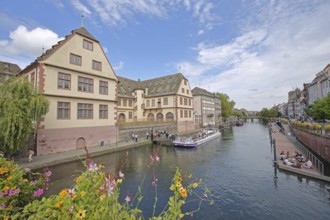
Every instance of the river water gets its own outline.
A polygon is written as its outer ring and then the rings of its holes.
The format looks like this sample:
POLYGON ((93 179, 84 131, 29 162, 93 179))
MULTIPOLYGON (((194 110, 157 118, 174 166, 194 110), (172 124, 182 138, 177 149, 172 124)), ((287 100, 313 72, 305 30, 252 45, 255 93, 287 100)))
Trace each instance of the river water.
MULTIPOLYGON (((171 193, 169 189, 173 176, 177 167, 181 169, 184 176, 192 175, 197 178, 202 178, 211 193, 207 196, 215 201, 212 206, 205 202, 200 205, 201 210, 184 219, 320 219, 330 219, 330 184, 289 173, 280 171, 275 168, 273 162, 273 155, 267 125, 256 122, 249 122, 240 127, 236 127, 222 132, 222 136, 218 139, 193 149, 183 149, 170 146, 147 146, 93 158, 96 163, 105 165, 107 171, 113 172, 119 169, 122 159, 128 154, 127 160, 123 167, 125 179, 121 186, 121 200, 126 194, 133 195, 137 192, 137 187, 141 185, 143 198, 139 208, 143 210, 145 218, 152 216, 154 200, 157 194, 158 199, 156 213, 158 213, 164 208, 171 193), (160 162, 150 165, 150 155, 157 149, 160 162), (154 176, 158 179, 157 190, 151 185, 154 176)), ((53 173, 50 193, 57 193, 63 188, 72 186, 74 177, 78 176, 83 168, 83 164, 79 161, 51 167, 53 173)), ((199 206, 198 201, 192 201, 184 205, 184 211, 196 210, 199 206)), ((201 188, 199 192, 203 195, 201 188)))

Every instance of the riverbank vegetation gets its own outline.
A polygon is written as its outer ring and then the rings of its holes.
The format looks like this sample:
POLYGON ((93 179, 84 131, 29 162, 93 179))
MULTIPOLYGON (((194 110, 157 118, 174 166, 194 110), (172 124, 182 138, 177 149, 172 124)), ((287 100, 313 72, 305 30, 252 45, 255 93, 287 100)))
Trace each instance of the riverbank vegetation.
MULTIPOLYGON (((119 169, 115 169, 115 173, 108 173, 104 171, 104 166, 100 164, 96 164, 90 157, 87 151, 87 158, 84 162, 86 169, 75 180, 75 184, 70 188, 65 188, 55 195, 44 197, 44 190, 48 190, 48 184, 50 180, 51 170, 45 169, 43 174, 35 174, 28 170, 22 170, 11 161, 9 161, 4 158, 0 158, 1 167, 0 172, 0 219, 6 219, 102 219, 144 219, 143 210, 139 209, 139 205, 143 198, 142 191, 142 186, 137 186, 137 191, 134 195, 130 194, 120 196, 120 186, 125 179, 122 169, 126 160, 125 158, 121 164, 119 169)), ((169 188, 172 193, 165 207, 156 212, 158 198, 157 191, 158 178, 156 178, 154 174, 149 186, 155 190, 155 195, 152 216, 147 217, 151 219, 181 219, 185 216, 191 215, 200 209, 203 202, 213 203, 210 192, 203 183, 202 179, 198 179, 183 175, 181 170, 177 168, 169 188), (197 203, 197 208, 191 211, 182 211, 184 206, 191 202, 197 203)), ((160 159, 156 153, 150 155, 150 162, 147 167, 154 167, 160 159)))
POLYGON ((26 143, 31 135, 35 134, 37 123, 43 115, 44 115, 48 112, 49 104, 48 100, 36 89, 32 85, 26 78, 18 77, 13 77, 0 86, 0 150, 3 154, 8 155, 15 153, 27 148, 26 143))

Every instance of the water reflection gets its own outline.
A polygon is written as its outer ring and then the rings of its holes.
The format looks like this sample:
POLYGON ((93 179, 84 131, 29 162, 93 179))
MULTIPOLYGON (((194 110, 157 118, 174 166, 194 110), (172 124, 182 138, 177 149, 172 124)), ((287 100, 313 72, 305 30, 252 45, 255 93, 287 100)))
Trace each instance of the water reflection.
MULTIPOLYGON (((136 148, 128 151, 128 162, 122 167, 126 177, 121 188, 122 196, 136 193, 138 186, 142 186, 143 201, 139 207, 143 210, 146 218, 151 215, 156 193, 151 184, 154 176, 159 179, 157 188, 158 202, 156 213, 159 213, 166 204, 170 194, 169 187, 177 166, 181 169, 185 176, 191 174, 195 177, 203 179, 208 187, 212 191, 215 205, 202 204, 201 210, 193 215, 190 219, 289 219, 310 219, 314 218, 323 219, 328 219, 330 212, 330 184, 313 180, 282 171, 278 171, 273 162, 273 152, 269 148, 269 134, 266 125, 257 122, 251 123, 247 122, 241 127, 236 127, 224 131, 219 139, 201 146, 195 149, 183 149, 170 146, 163 146, 158 149, 159 163, 150 167, 149 157, 158 146, 136 148)), ((73 180, 83 168, 82 163, 78 162, 64 164, 60 166, 52 167, 53 174, 52 193, 57 193, 61 188, 73 186, 73 180)), ((121 159, 126 156, 127 151, 94 158, 95 162, 104 164, 108 172, 113 172, 119 168, 121 159)), ((186 209, 194 209, 199 205, 193 202, 185 205, 186 209)))

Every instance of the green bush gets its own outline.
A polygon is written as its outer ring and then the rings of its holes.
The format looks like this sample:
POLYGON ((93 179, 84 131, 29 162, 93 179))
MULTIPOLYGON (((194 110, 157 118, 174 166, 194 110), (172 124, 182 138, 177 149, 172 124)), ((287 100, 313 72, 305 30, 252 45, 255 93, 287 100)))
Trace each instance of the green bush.
POLYGON ((37 200, 43 196, 44 191, 48 189, 49 178, 51 173, 48 169, 44 169, 44 173, 34 173, 29 170, 31 169, 22 169, 12 161, 9 161, 2 157, 0 157, 0 219, 5 219, 20 212, 24 206, 28 204, 32 200, 37 200))
MULTIPOLYGON (((135 196, 127 195, 124 202, 119 201, 120 190, 119 187, 124 178, 124 174, 120 171, 116 174, 111 174, 101 171, 105 167, 95 164, 90 158, 88 161, 87 170, 83 171, 80 176, 75 179, 75 183, 73 187, 69 189, 64 189, 56 195, 52 195, 47 198, 42 196, 43 189, 47 189, 50 173, 49 169, 45 169, 45 174, 38 174, 36 179, 32 182, 24 178, 27 173, 12 162, 1 158, 1 166, 0 170, 1 182, 1 205, 0 209, 2 219, 34 219, 127 219, 144 219, 142 211, 137 207, 143 198, 140 187, 135 196), (9 197, 9 190, 20 190, 18 191, 13 191, 9 197)), ((207 197, 210 193, 208 189, 204 186, 203 196, 195 192, 197 187, 200 190, 203 183, 201 179, 189 183, 191 176, 184 180, 180 170, 177 169, 172 181, 170 188, 173 194, 169 199, 167 204, 158 216, 153 215, 150 219, 181 219, 186 215, 191 215, 200 208, 202 201, 214 202, 207 197), (200 201, 198 209, 188 212, 182 213, 182 208, 189 196, 195 196, 200 201)), ((159 156, 150 156, 153 163, 159 160, 159 156)), ((154 179, 152 183, 156 191, 157 179, 154 179)), ((157 192, 156 194, 154 208, 154 213, 157 201, 157 192)))

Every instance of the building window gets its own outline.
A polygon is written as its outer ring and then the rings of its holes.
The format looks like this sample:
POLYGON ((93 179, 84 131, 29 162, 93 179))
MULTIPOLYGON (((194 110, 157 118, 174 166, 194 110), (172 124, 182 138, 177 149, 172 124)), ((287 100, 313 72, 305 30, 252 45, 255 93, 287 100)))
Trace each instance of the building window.
POLYGON ((149 107, 150 105, 150 100, 147 100, 146 102, 146 106, 149 107))
POLYGON ((191 106, 191 99, 189 99, 189 106, 191 106))
POLYGON ((89 41, 84 39, 83 42, 83 48, 87 49, 91 51, 93 50, 93 43, 89 41))
POLYGON ((186 93, 189 94, 189 90, 187 88, 186 93))
POLYGON ((71 53, 70 56, 70 63, 72 64, 81 66, 82 62, 82 57, 71 53))
POLYGON ((131 112, 129 112, 129 119, 132 119, 133 117, 133 113, 131 112))
POLYGON ((118 106, 121 106, 121 99, 118 99, 118 106))
POLYGON ((187 81, 185 79, 184 84, 185 85, 187 85, 187 81))
POLYGON ((152 107, 155 107, 155 99, 152 99, 152 107))
POLYGON ((127 105, 127 99, 123 99, 123 106, 126 107, 127 105))
POLYGON ((166 97, 167 98, 163 98, 163 101, 164 105, 168 105, 168 98, 166 97))
POLYGON ((99 105, 99 118, 102 119, 107 119, 108 117, 108 105, 99 105))
POLYGON ((180 105, 182 105, 182 97, 180 97, 180 105))
POLYGON ((57 107, 57 119, 70 119, 70 103, 68 102, 58 102, 57 107))
POLYGON ((185 105, 189 104, 187 102, 187 98, 184 98, 184 105, 185 105))
POLYGON ((184 87, 183 89, 182 87, 182 93, 186 92, 185 91, 184 87))
POLYGON ((191 118, 191 111, 189 111, 189 118, 191 118))
POLYGON ((65 89, 70 90, 71 88, 71 75, 69 74, 62 73, 58 73, 58 88, 61 89, 65 89))
POLYGON ((187 110, 185 110, 184 113, 184 117, 187 118, 188 116, 187 110))
POLYGON ((107 95, 108 93, 108 82, 102 81, 100 81, 99 88, 99 92, 100 94, 104 94, 107 95))
POLYGON ((92 69, 100 71, 102 71, 102 63, 94 60, 92 62, 92 69))
POLYGON ((183 118, 183 110, 180 110, 180 118, 183 118))
POLYGON ((88 92, 93 93, 93 79, 82 77, 78 77, 78 91, 88 92))
POLYGON ((78 109, 77 114, 78 112, 77 117, 79 119, 93 119, 93 104, 79 103, 78 104, 78 109))
POLYGON ((132 107, 133 106, 133 102, 130 98, 130 100, 128 100, 129 107, 132 107))

